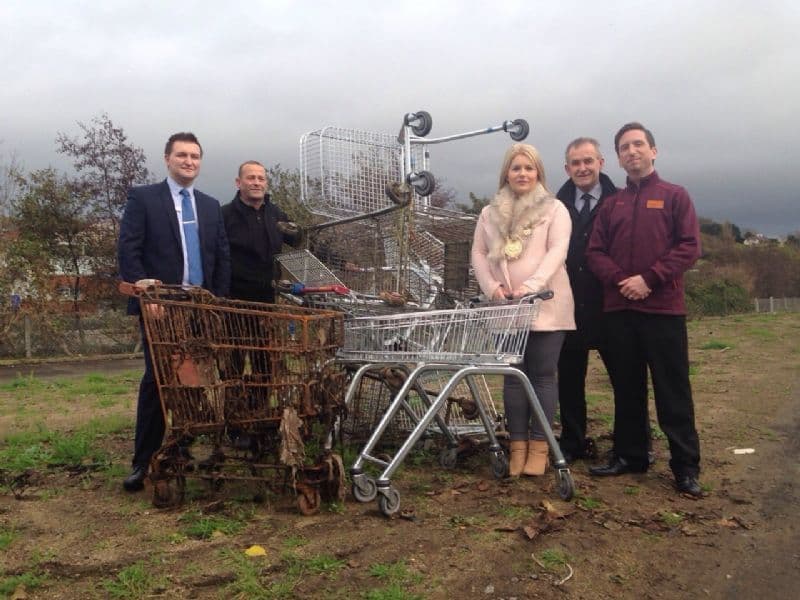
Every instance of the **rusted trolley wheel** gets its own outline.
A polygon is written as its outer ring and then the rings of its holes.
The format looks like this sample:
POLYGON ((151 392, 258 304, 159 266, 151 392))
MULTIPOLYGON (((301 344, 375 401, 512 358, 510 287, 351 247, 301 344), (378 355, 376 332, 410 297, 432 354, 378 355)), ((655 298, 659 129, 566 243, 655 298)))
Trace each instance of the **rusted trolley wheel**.
POLYGON ((394 488, 390 486, 385 493, 380 494, 378 500, 379 508, 382 514, 387 517, 391 517, 399 511, 400 507, 400 493, 394 488))
POLYGON ((153 481, 153 486, 152 503, 155 508, 169 508, 178 506, 183 503, 185 496, 185 477, 180 476, 178 477, 173 477, 157 479, 153 481))
POLYGON ((321 505, 321 495, 318 489, 314 488, 302 491, 298 494, 297 501, 299 510, 303 515, 308 516, 316 514, 319 512, 321 505))
POLYGON ((339 503, 344 502, 346 495, 346 482, 343 463, 341 457, 337 454, 333 453, 327 463, 329 471, 327 475, 327 480, 321 483, 320 490, 322 499, 327 502, 335 502, 339 503))

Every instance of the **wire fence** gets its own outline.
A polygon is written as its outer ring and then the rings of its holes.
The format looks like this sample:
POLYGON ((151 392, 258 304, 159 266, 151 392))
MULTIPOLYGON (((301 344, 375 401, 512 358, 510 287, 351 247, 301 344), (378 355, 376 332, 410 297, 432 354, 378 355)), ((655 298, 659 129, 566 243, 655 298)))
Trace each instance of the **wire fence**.
MULTIPOLYGON (((100 310, 93 312, 83 312, 76 318, 75 314, 70 314, 23 311, 0 310, 0 358, 6 360, 88 356, 106 354, 127 354, 141 351, 141 341, 138 320, 119 310, 100 310)), ((752 298, 752 310, 756 313, 800 312, 800 297, 752 298)), ((710 316, 715 313, 709 313, 702 316, 710 316)))
POLYGON ((800 297, 786 297, 778 298, 770 297, 768 298, 756 298, 753 300, 756 313, 796 312, 800 311, 800 297))

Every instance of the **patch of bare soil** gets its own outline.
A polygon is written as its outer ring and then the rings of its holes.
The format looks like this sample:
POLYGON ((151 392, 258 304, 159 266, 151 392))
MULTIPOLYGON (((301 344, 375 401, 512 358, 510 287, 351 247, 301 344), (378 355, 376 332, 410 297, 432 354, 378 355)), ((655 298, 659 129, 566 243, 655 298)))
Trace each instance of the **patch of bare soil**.
MULTIPOLYGON (((242 591, 242 572, 234 558, 255 543, 265 548, 266 556, 255 558, 262 595, 240 593, 241 598, 365 598, 388 585, 375 566, 404 561, 408 573, 399 586, 404 596, 371 596, 377 598, 672 598, 787 598, 795 596, 800 574, 800 522, 797 518, 800 485, 800 317, 785 315, 776 318, 750 317, 705 320, 691 324, 690 339, 697 420, 703 453, 701 481, 709 491, 697 501, 674 491, 665 441, 655 439, 656 463, 647 474, 596 480, 587 475, 584 462, 573 465, 577 497, 570 503, 559 501, 553 477, 497 481, 491 475, 487 454, 479 453, 446 472, 434 460, 415 455, 392 482, 401 494, 401 515, 389 520, 381 515, 375 503, 359 504, 349 494, 345 504, 326 506, 317 516, 299 516, 291 494, 267 495, 265 504, 242 501, 243 490, 223 489, 214 495, 201 493, 177 510, 153 509, 148 491, 131 495, 122 492, 118 473, 52 471, 32 474, 15 489, 0 495, 0 527, 16 536, 0 556, 5 577, 36 571, 48 577, 40 587, 27 590, 22 598, 109 598, 105 583, 133 564, 143 563, 154 584, 147 597, 182 598, 231 598, 242 591), (245 521, 242 530, 198 540, 185 533, 188 517, 199 512, 245 521), (729 346, 704 349, 711 340, 725 340, 729 346), (319 557, 333 558, 334 567, 320 568, 319 557), (754 453, 734 452, 751 447, 754 453)), ((607 400, 590 407, 592 432, 598 439, 601 453, 609 448, 607 400)), ((600 361, 592 364, 589 387, 600 396, 610 396, 600 361)), ((130 442, 123 436, 106 438, 107 449, 125 466, 130 442)))

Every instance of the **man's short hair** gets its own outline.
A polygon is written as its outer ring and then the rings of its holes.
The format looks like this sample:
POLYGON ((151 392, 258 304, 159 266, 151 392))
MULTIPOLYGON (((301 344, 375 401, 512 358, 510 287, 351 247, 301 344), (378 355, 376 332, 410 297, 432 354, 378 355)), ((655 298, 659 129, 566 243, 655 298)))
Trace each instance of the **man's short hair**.
POLYGON ((601 160, 603 158, 599 142, 595 138, 587 137, 578 137, 569 143, 566 148, 565 153, 565 163, 569 163, 569 156, 568 158, 569 151, 585 144, 591 144, 594 148, 598 156, 601 160))
POLYGON ((203 153, 202 147, 197 138, 192 132, 179 132, 170 136, 165 147, 165 156, 170 156, 175 141, 179 141, 197 144, 200 149, 201 158, 203 153))
POLYGON ((656 146, 654 137, 651 131, 638 122, 629 122, 621 127, 614 137, 615 152, 619 155, 619 141, 622 136, 629 131, 634 130, 638 130, 643 131, 651 148, 656 146))
POLYGON ((242 176, 242 172, 244 167, 249 165, 253 165, 262 167, 266 172, 266 169, 263 164, 257 161, 253 160, 249 160, 242 163, 239 167, 238 172, 238 176, 240 177, 242 176))

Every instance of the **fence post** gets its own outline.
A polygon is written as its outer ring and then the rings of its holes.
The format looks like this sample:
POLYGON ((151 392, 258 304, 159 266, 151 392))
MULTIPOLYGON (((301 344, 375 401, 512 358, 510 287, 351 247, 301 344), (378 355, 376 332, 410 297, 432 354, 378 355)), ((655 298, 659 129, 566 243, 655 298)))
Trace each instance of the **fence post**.
POLYGON ((758 298, 754 298, 755 312, 758 313, 759 313, 759 300, 758 298))
POLYGON ((770 309, 770 313, 774 313, 774 297, 770 296, 769 299, 770 309))
POLYGON ((31 322, 29 314, 25 314, 23 319, 24 327, 25 353, 26 358, 31 358, 32 354, 31 343, 31 322))

